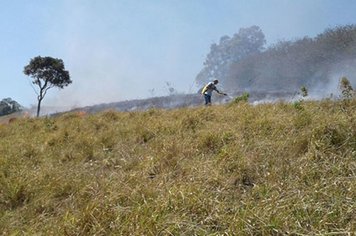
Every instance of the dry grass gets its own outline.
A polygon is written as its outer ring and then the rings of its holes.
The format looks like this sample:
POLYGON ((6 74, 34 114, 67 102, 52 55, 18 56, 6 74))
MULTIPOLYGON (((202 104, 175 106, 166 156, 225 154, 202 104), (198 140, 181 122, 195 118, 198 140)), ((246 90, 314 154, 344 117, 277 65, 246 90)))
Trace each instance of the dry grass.
POLYGON ((356 230, 356 100, 347 103, 327 101, 317 102, 303 102, 297 107, 284 103, 253 106, 243 103, 203 108, 190 108, 167 111, 157 110, 124 113, 109 111, 95 115, 68 114, 55 118, 24 118, 0 127, 0 235, 287 235, 352 235, 356 230))

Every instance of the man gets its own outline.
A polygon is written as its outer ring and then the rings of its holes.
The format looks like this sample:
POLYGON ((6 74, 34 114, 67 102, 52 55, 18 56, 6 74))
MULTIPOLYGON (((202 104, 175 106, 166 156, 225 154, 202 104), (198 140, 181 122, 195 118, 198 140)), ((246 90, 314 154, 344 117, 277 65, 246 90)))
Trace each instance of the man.
POLYGON ((228 94, 222 93, 217 89, 215 85, 218 84, 219 81, 217 80, 212 81, 214 82, 210 82, 204 86, 201 93, 204 95, 205 101, 205 105, 211 105, 211 97, 214 90, 218 93, 223 95, 227 95, 228 94))

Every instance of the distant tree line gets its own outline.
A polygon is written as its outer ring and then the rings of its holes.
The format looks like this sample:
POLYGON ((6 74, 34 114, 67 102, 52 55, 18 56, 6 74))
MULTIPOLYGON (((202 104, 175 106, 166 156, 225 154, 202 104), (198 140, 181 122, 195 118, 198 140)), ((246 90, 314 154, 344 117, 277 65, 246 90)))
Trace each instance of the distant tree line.
POLYGON ((230 68, 234 65, 239 63, 249 56, 261 53, 264 48, 266 42, 265 37, 261 29, 257 26, 253 26, 248 28, 241 28, 238 33, 233 35, 233 37, 225 36, 221 37, 218 44, 215 43, 211 45, 210 50, 205 60, 203 69, 199 73, 196 78, 197 83, 201 85, 205 84, 211 77, 226 81, 229 80, 231 72, 230 68))
POLYGON ((17 112, 22 110, 22 106, 18 103, 10 98, 5 98, 0 101, 0 116, 7 115, 12 113, 17 112))
POLYGON ((313 38, 307 37, 292 41, 282 41, 265 48, 266 42, 265 37, 261 29, 257 26, 241 29, 233 37, 223 36, 218 44, 212 44, 209 52, 204 63, 204 67, 196 77, 196 81, 200 86, 213 77, 222 81, 222 85, 225 89, 252 90, 264 90, 269 91, 273 90, 296 91, 302 86, 313 86, 321 83, 328 82, 329 74, 336 70, 340 71, 349 69, 356 66, 356 25, 348 25, 327 29, 322 33, 313 38))

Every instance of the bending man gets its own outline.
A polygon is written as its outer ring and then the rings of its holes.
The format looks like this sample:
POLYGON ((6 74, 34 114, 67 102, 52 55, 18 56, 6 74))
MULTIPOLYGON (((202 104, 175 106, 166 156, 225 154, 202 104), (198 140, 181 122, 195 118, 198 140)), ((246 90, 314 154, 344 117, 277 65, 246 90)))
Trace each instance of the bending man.
POLYGON ((215 85, 219 83, 219 81, 217 80, 213 80, 215 81, 210 82, 204 86, 204 87, 201 93, 204 95, 205 101, 205 105, 211 105, 211 97, 214 90, 218 93, 223 95, 227 95, 225 93, 221 93, 216 87, 215 85))

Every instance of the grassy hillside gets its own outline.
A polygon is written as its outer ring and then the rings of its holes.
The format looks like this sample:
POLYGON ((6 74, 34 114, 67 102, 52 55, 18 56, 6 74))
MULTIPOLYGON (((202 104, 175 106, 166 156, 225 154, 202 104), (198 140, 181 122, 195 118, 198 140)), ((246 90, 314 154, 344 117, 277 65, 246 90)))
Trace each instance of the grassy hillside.
POLYGON ((55 118, 23 118, 6 125, 0 123, 0 235, 286 235, 347 235, 356 231, 356 100, 347 103, 327 101, 290 104, 284 103, 252 106, 244 103, 208 107, 188 108, 167 111, 153 110, 142 112, 116 112, 110 111, 94 115, 68 114, 55 118))
POLYGON ((17 119, 20 118, 28 117, 30 115, 26 112, 16 112, 8 115, 0 116, 0 125, 2 124, 6 124, 10 122, 12 122, 17 119))

